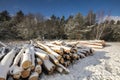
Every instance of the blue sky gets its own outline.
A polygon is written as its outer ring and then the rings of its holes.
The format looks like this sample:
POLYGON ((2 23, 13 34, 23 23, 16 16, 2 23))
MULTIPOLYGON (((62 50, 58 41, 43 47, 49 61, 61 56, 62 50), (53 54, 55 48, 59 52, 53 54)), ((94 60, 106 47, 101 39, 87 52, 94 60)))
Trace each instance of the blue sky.
POLYGON ((40 13, 47 17, 51 16, 53 14, 57 15, 55 16, 60 16, 65 15, 63 16, 68 17, 70 15, 74 15, 79 12, 83 14, 84 15, 86 15, 87 14, 89 10, 93 10, 95 12, 101 11, 101 10, 106 12, 106 14, 110 12, 112 16, 120 16, 120 0, 0 0, 0 11, 7 10, 8 10, 10 14, 15 14, 17 11, 22 10, 25 14, 30 13, 40 13))

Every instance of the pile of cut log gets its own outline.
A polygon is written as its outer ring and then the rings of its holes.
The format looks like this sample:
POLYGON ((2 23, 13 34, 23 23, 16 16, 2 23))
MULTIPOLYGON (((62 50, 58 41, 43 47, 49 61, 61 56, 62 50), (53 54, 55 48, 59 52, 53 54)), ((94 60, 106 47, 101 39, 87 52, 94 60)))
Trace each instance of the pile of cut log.
POLYGON ((31 40, 29 44, 24 44, 23 46, 19 47, 13 47, 12 49, 6 45, 4 43, 0 42, 4 47, 0 48, 0 80, 5 80, 9 78, 6 76, 11 76, 11 78, 16 79, 22 79, 37 80, 39 79, 39 75, 43 72, 48 74, 52 74, 55 71, 57 71, 61 73, 68 73, 70 72, 68 68, 67 68, 70 64, 75 62, 75 61, 85 57, 93 54, 94 50, 92 48, 88 47, 77 47, 78 42, 70 44, 70 43, 58 41, 51 42, 33 41, 31 40))
POLYGON ((106 45, 104 40, 91 40, 87 41, 79 41, 79 45, 80 44, 83 46, 89 47, 97 49, 101 49, 105 47, 105 45, 106 45))

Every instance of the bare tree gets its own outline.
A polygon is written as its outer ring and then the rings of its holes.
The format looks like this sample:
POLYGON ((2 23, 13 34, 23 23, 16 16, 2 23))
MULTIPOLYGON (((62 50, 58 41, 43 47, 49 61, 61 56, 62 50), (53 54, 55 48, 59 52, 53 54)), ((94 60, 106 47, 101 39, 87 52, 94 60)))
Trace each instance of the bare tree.
POLYGON ((96 32, 95 30, 96 34, 96 38, 98 41, 101 37, 105 29, 107 24, 103 22, 106 20, 109 20, 110 15, 110 11, 107 17, 105 19, 105 15, 104 11, 101 11, 97 13, 97 18, 98 24, 96 28, 96 32))

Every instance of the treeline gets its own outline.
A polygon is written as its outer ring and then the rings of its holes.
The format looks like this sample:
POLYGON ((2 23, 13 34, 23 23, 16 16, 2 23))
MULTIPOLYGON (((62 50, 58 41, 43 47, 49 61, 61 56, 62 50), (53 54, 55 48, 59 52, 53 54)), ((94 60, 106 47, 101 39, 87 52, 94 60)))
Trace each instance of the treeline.
POLYGON ((80 13, 79 13, 75 15, 71 15, 66 19, 63 15, 62 17, 58 17, 54 15, 53 15, 48 19, 43 16, 44 15, 39 14, 35 14, 29 13, 30 14, 25 14, 21 11, 15 12, 17 13, 12 16, 10 15, 8 11, 5 10, 5 11, 0 12, 0 39, 4 40, 5 39, 20 39, 24 40, 31 39, 39 38, 40 39, 80 39, 84 40, 99 39, 103 39, 109 41, 120 41, 120 21, 115 22, 114 20, 109 19, 109 15, 106 19, 104 19, 104 15, 102 11, 96 14, 92 11, 89 11, 87 15, 85 16, 84 16, 80 13))

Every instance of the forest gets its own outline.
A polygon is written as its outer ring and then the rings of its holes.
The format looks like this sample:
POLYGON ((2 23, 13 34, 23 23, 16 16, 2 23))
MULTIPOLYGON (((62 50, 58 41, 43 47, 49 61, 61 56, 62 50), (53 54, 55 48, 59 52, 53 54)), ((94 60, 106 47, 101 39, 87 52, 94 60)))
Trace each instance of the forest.
POLYGON ((47 18, 42 14, 38 13, 34 14, 32 13, 24 14, 24 12, 20 10, 21 11, 16 12, 16 14, 12 15, 6 10, 0 12, 0 40, 24 40, 35 39, 39 39, 43 40, 46 39, 50 40, 54 39, 58 39, 81 40, 90 40, 99 39, 107 41, 120 41, 120 20, 116 21, 110 19, 110 15, 107 16, 105 20, 105 16, 104 11, 99 11, 101 12, 96 13, 91 10, 90 10, 86 16, 83 16, 80 12, 75 15, 71 15, 67 18, 64 16, 58 17, 54 15, 54 14, 49 17, 51 18, 47 18))

